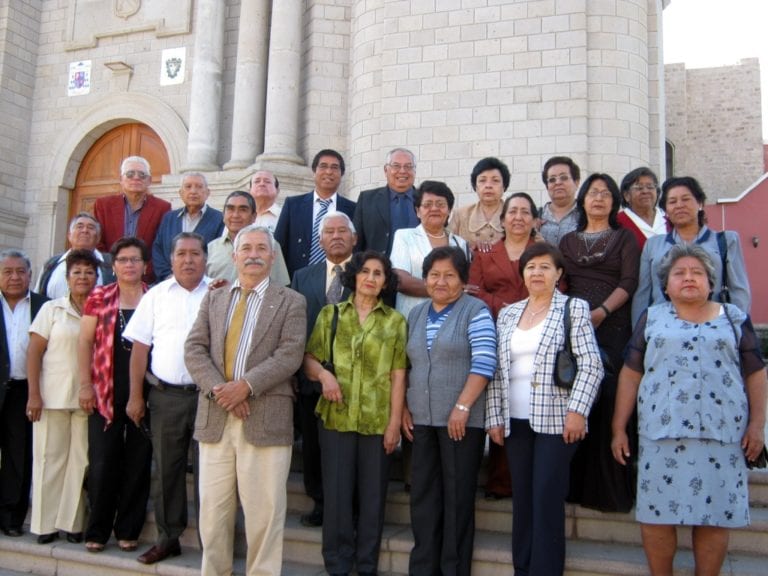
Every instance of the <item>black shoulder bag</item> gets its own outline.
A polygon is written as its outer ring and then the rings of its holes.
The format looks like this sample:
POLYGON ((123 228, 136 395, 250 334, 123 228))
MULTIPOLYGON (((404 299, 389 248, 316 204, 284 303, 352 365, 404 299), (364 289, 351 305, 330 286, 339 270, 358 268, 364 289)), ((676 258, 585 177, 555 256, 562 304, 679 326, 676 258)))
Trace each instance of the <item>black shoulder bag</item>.
POLYGON ((571 341, 570 303, 571 299, 569 296, 566 301, 563 316, 564 342, 564 348, 558 351, 556 355, 554 373, 554 382, 557 387, 567 390, 571 390, 575 381, 577 369, 577 362, 572 352, 571 341))

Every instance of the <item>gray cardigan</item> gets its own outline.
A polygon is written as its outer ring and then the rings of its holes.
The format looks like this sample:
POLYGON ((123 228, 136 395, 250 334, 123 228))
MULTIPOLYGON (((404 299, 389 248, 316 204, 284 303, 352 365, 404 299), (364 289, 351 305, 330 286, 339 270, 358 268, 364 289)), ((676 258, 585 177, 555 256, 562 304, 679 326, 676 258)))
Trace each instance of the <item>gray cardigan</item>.
MULTIPOLYGON (((449 416, 466 382, 471 364, 471 350, 467 332, 470 322, 485 305, 480 299, 464 294, 459 299, 435 336, 430 352, 426 348, 426 329, 427 317, 431 301, 424 302, 416 306, 409 315, 409 333, 407 352, 411 365, 408 382, 407 405, 412 415, 414 424, 441 427, 447 426, 449 416)), ((483 428, 485 412, 485 390, 472 406, 467 424, 468 427, 483 428)))

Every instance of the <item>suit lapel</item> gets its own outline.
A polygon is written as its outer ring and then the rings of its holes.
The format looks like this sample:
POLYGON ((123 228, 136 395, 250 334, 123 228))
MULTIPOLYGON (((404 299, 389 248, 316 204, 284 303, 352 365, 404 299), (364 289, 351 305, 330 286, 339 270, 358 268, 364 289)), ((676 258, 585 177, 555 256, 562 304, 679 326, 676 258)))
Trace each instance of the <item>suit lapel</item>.
POLYGON ((326 265, 324 261, 313 266, 310 274, 311 280, 312 293, 314 297, 319 304, 318 310, 324 306, 326 301, 326 271, 325 269, 326 265))
POLYGON ((376 196, 376 207, 385 225, 385 230, 391 230, 391 213, 389 205, 389 192, 386 187, 378 190, 376 196))

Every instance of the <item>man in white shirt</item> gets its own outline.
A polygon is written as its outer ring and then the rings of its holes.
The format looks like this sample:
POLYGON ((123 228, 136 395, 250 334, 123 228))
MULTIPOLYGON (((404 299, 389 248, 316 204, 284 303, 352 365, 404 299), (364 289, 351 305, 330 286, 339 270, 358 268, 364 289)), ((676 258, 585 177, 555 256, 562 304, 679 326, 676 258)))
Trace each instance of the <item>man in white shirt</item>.
POLYGON ((184 363, 184 343, 197 315, 202 299, 208 291, 209 279, 204 276, 206 264, 206 242, 198 233, 183 232, 174 237, 171 249, 171 277, 155 286, 145 294, 122 335, 133 342, 130 365, 131 392, 126 412, 137 426, 144 427, 145 406, 144 387, 145 380, 151 383, 148 399, 152 427, 151 434, 156 470, 153 498, 158 534, 156 544, 137 559, 140 563, 151 564, 181 553, 179 539, 187 524, 186 463, 189 447, 192 440, 199 391, 184 363), (152 350, 151 367, 148 366, 150 346, 152 350))
POLYGON ((86 212, 80 212, 69 222, 68 239, 71 249, 54 256, 45 263, 34 291, 51 299, 59 298, 67 294, 68 288, 66 278, 66 258, 71 250, 82 249, 91 251, 100 263, 97 273, 97 285, 104 285, 113 282, 115 278, 111 266, 111 257, 107 254, 103 254, 96 248, 101 236, 101 228, 99 222, 90 214, 86 212))
POLYGON ((24 252, 8 249, 0 252, 0 305, 2 309, 0 316, 0 455, 0 529, 6 536, 17 537, 23 534, 22 525, 27 515, 32 473, 32 428, 26 408, 28 399, 27 366, 27 351, 30 325, 46 298, 29 291, 31 276, 31 264, 24 252))
POLYGON ((282 208, 276 203, 276 198, 279 193, 279 182, 276 176, 268 170, 262 170, 254 173, 251 179, 251 183, 250 192, 254 199, 256 204, 256 216, 254 224, 258 226, 263 226, 268 228, 274 232, 282 208))

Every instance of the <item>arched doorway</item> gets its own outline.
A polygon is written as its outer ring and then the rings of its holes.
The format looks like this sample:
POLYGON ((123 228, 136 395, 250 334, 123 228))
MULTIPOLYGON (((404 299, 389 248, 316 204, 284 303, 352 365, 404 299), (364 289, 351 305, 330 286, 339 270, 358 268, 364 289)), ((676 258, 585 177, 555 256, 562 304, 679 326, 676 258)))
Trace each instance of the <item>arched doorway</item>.
POLYGON ((162 140, 147 124, 131 123, 119 126, 109 131, 98 139, 87 152, 79 168, 75 185, 70 197, 68 221, 77 213, 83 211, 92 212, 93 204, 98 197, 119 192, 120 162, 127 156, 138 155, 147 159, 151 166, 152 183, 160 183, 162 175, 170 173, 170 166, 168 154, 162 140))

